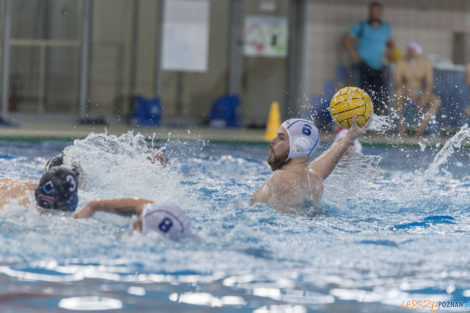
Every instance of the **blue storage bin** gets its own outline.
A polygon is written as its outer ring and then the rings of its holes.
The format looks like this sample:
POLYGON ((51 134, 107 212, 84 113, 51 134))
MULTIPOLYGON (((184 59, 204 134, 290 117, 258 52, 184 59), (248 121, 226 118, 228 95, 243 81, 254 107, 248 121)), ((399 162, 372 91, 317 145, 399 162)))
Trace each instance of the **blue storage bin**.
POLYGON ((162 107, 160 98, 156 98, 148 99, 141 96, 136 97, 137 103, 137 107, 132 111, 131 115, 131 119, 133 123, 139 126, 159 126, 161 122, 162 107))
POLYGON ((328 98, 323 95, 312 95, 311 102, 312 100, 312 116, 315 122, 320 125, 327 126, 328 126, 334 123, 333 122, 329 111, 329 98, 328 98))
POLYGON ((213 104, 210 111, 209 122, 209 126, 219 128, 232 127, 236 127, 240 126, 241 122, 240 107, 240 99, 238 95, 231 95, 225 94, 218 98, 213 104))

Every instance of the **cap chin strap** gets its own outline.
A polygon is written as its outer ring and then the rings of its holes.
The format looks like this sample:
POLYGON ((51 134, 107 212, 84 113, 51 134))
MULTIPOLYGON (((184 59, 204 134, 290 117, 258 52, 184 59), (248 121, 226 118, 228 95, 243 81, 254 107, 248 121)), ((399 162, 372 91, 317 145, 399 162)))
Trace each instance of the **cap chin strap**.
POLYGON ((289 163, 291 159, 288 155, 282 162, 281 166, 279 167, 281 168, 289 163))

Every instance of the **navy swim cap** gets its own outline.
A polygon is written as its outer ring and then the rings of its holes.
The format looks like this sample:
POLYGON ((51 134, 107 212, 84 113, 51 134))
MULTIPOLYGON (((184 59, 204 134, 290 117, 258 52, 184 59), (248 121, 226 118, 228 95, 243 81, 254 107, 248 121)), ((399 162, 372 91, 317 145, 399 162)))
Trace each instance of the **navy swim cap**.
MULTIPOLYGON (((64 164, 64 160, 65 154, 63 153, 59 153, 61 154, 56 155, 49 159, 44 168, 44 172, 48 172, 51 168, 56 167, 63 166, 64 164)), ((78 176, 83 176, 83 171, 79 164, 74 162, 71 167, 72 171, 78 176)))
POLYGON ((50 209, 56 209, 66 211, 75 211, 78 203, 78 197, 77 193, 78 185, 77 175, 70 169, 63 167, 52 167, 42 176, 38 185, 35 190, 35 197, 37 205, 43 208, 50 209))
POLYGON ((45 166, 44 171, 45 172, 49 171, 51 168, 55 167, 62 166, 64 162, 64 153, 59 153, 61 154, 56 155, 49 159, 45 166))

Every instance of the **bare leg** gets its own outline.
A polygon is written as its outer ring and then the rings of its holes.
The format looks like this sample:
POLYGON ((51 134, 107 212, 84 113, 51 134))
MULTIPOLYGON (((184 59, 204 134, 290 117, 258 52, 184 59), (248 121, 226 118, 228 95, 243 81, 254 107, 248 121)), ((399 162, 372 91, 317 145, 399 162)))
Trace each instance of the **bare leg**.
POLYGON ((468 107, 464 109, 464 115, 468 117, 470 117, 470 106, 468 106, 468 107))
POLYGON ((423 101, 423 105, 425 105, 429 102, 429 109, 425 112, 422 120, 416 131, 418 136, 422 137, 432 117, 435 116, 441 104, 441 102, 440 98, 436 95, 432 94, 429 98, 430 99, 424 99, 428 101, 423 101))
POLYGON ((396 92, 395 110, 398 116, 398 125, 397 129, 400 136, 402 136, 405 134, 404 119, 403 115, 405 100, 406 102, 406 98, 402 89, 398 89, 396 92))

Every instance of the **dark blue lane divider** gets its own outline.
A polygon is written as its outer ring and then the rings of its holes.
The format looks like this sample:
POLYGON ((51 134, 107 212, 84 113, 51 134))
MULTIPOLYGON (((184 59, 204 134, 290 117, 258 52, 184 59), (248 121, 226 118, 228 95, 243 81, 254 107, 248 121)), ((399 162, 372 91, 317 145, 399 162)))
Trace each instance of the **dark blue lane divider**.
POLYGON ((399 229, 406 229, 414 227, 429 227, 430 225, 437 224, 455 224, 455 220, 453 217, 449 216, 429 216, 420 221, 396 225, 392 228, 399 229))

